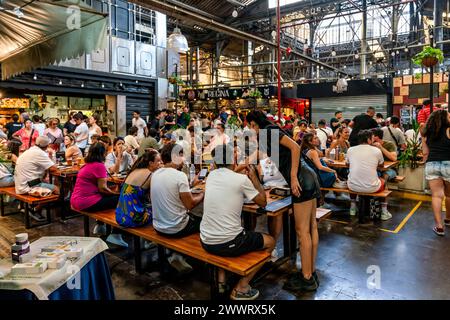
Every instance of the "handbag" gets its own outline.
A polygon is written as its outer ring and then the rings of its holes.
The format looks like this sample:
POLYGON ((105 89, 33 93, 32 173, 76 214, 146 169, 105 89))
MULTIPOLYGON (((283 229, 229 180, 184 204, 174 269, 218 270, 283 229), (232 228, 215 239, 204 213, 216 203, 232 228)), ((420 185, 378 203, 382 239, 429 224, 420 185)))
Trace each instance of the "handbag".
MULTIPOLYGON (((303 150, 302 155, 302 156, 306 163, 316 174, 318 178, 320 186, 326 188, 332 187, 336 180, 336 177, 334 173, 330 172, 323 171, 318 169, 311 160, 306 154, 303 150)), ((327 166, 323 159, 320 159, 322 165, 327 166)))

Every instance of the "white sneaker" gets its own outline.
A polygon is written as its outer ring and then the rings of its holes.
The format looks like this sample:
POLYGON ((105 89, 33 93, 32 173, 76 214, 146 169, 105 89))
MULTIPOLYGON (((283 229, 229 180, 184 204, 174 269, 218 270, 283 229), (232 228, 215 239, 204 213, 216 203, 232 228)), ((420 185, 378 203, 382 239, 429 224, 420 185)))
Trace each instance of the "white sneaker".
POLYGON ((296 259, 296 266, 297 270, 301 270, 301 259, 300 254, 301 253, 297 252, 296 259))
POLYGON ((384 221, 388 220, 392 218, 392 214, 388 211, 386 210, 387 211, 382 211, 380 218, 383 222, 384 221))
POLYGON ((356 207, 351 207, 350 210, 350 216, 355 216, 357 212, 357 211, 356 207))
POLYGON ((94 235, 106 235, 107 233, 106 225, 97 223, 94 227, 93 232, 94 235))
POLYGON ((331 209, 334 207, 332 205, 328 203, 324 203, 320 208, 327 209, 331 209))
POLYGON ((277 250, 275 248, 271 253, 271 261, 273 262, 277 261, 279 257, 278 254, 277 250))
POLYGON ((350 201, 351 199, 349 195, 345 193, 340 193, 336 198, 336 200, 346 201, 350 201))
POLYGON ((336 197, 333 191, 329 191, 324 197, 330 199, 336 199, 336 197))
POLYGON ((179 273, 183 274, 191 272, 193 270, 192 266, 189 265, 181 255, 174 253, 168 259, 168 261, 172 267, 178 271, 179 273))
POLYGON ((124 247, 128 248, 128 243, 124 241, 121 234, 111 234, 107 237, 106 241, 113 244, 124 247))

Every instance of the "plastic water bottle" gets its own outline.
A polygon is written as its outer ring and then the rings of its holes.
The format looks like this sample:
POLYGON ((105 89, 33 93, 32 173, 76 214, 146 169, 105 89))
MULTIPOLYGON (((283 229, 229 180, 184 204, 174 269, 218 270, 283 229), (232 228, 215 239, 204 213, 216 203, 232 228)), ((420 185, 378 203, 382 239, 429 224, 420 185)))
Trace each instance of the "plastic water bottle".
POLYGON ((190 183, 191 185, 195 177, 195 166, 196 165, 192 164, 190 166, 189 175, 190 183))

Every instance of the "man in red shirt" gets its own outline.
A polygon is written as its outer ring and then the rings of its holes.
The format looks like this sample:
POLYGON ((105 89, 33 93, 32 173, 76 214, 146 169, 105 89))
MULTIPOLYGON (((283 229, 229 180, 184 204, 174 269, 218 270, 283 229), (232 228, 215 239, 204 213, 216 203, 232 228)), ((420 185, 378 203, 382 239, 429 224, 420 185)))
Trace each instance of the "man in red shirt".
MULTIPOLYGON (((417 116, 417 120, 420 125, 425 124, 429 117, 431 113, 430 107, 431 101, 427 99, 423 103, 423 107, 419 112, 417 116)), ((433 111, 439 110, 440 108, 433 106, 433 111)))
MULTIPOLYGON (((417 121, 419 125, 420 129, 420 131, 422 134, 426 124, 426 123, 431 113, 430 107, 431 101, 427 99, 428 100, 424 100, 422 109, 419 112, 417 116, 417 121)), ((433 111, 439 110, 440 108, 433 106, 433 111)))

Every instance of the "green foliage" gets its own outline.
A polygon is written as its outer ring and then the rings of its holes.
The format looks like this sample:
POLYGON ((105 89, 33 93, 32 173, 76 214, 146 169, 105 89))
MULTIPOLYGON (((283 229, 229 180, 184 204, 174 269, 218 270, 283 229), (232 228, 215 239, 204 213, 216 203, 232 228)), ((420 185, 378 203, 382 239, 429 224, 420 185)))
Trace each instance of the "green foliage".
POLYGON ((444 59, 444 57, 443 53, 440 49, 431 47, 429 46, 425 46, 422 51, 415 55, 412 59, 413 63, 417 65, 422 66, 423 60, 426 58, 435 58, 440 62, 438 63, 443 63, 444 59))
POLYGON ((173 76, 170 76, 168 80, 169 80, 169 83, 174 84, 176 84, 180 86, 184 86, 185 84, 185 82, 178 76, 174 74, 171 75, 173 76))
POLYGON ((262 98, 262 95, 260 91, 256 89, 256 90, 253 91, 249 93, 249 97, 251 97, 257 99, 262 98))
POLYGON ((421 158, 421 142, 419 138, 420 137, 419 130, 419 125, 415 120, 413 123, 414 134, 412 140, 407 140, 407 147, 405 151, 400 155, 399 159, 399 166, 403 168, 408 167, 415 170, 419 165, 418 163, 421 158))

